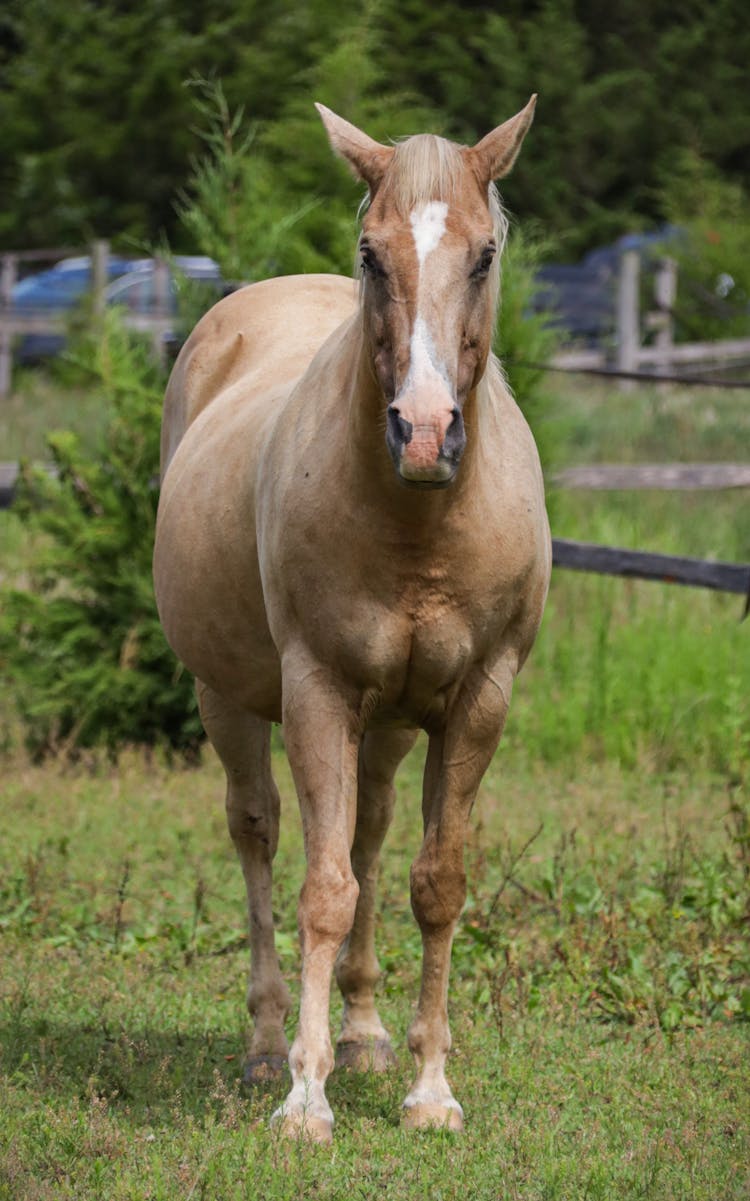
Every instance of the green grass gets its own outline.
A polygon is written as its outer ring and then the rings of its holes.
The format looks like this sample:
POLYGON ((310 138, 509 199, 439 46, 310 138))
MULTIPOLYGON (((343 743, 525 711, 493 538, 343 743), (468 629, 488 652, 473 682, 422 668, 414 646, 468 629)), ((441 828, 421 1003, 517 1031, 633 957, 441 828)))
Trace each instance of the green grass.
POLYGON ((84 386, 79 377, 73 382, 65 382, 65 366, 58 367, 59 375, 29 369, 15 372, 13 389, 10 396, 2 400, 0 422, 0 460, 9 461, 24 459, 43 462, 48 455, 46 449, 46 437, 49 432, 62 429, 74 431, 85 439, 92 439, 103 424, 106 416, 102 411, 100 394, 97 389, 84 386))
MULTIPOLYGON (((402 771, 395 824, 386 848, 378 939, 382 966, 381 1013, 397 1039, 399 1067, 387 1077, 333 1076, 329 1089, 337 1120, 332 1152, 281 1143, 266 1122, 281 1093, 246 1098, 238 1086, 246 1024, 242 885, 222 816, 222 773, 211 755, 201 770, 179 773, 128 755, 118 769, 29 768, 22 760, 7 763, 0 887, 4 966, 0 1013, 3 1094, 0 1109, 0 1197, 21 1201, 110 1199, 358 1197, 417 1198, 741 1198, 748 1182, 747 1024, 740 1021, 749 968, 741 925, 748 901, 747 856, 725 781, 715 776, 637 777, 611 766, 577 774, 526 764, 511 751, 499 756, 481 791, 467 855, 471 892, 456 941, 451 998, 454 1045, 449 1072, 468 1119, 466 1135, 407 1134, 399 1128, 399 1109, 412 1072, 404 1041, 418 980, 419 940, 408 904, 408 866, 419 838, 420 747, 402 771)), ((303 869, 298 815, 286 763, 276 755, 284 811, 275 900, 283 965, 296 993, 298 962, 294 911, 303 869)))
POLYGON ((667 385, 640 385, 632 391, 621 390, 611 384, 553 374, 549 377, 555 392, 547 418, 556 432, 555 466, 570 466, 600 462, 629 463, 680 461, 735 461, 742 458, 750 436, 750 413, 745 390, 708 389, 667 385))

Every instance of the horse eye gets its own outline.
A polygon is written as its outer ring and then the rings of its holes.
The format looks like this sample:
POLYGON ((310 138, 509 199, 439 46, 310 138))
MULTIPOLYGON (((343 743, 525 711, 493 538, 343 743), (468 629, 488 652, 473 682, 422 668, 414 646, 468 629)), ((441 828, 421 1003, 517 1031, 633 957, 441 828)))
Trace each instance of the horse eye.
POLYGON ((494 246, 490 245, 484 249, 479 260, 471 273, 471 278, 480 279, 487 276, 495 256, 496 251, 494 246))
POLYGON ((361 262, 362 270, 373 277, 381 277, 385 275, 384 271, 371 248, 367 245, 360 246, 361 262))

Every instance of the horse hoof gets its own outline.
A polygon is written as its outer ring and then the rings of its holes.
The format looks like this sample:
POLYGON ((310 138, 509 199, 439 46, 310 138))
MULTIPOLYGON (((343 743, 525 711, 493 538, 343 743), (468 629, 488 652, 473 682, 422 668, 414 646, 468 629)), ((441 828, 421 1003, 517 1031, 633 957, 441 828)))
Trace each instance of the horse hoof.
POLYGON ((333 1137, 332 1131, 333 1121, 324 1117, 307 1114, 288 1113, 279 1115, 275 1114, 271 1121, 272 1126, 277 1129, 282 1137, 287 1139, 302 1140, 322 1144, 331 1144, 333 1137))
POLYGON ((374 1039, 366 1042, 339 1042, 336 1051, 335 1068, 340 1069, 347 1069, 352 1071, 361 1072, 371 1071, 377 1073, 386 1072, 398 1062, 389 1039, 374 1039))
POLYGON ((416 1130, 435 1128, 445 1129, 455 1132, 461 1132, 464 1128, 462 1111, 460 1107, 430 1102, 418 1102, 409 1106, 404 1106, 402 1114, 402 1124, 405 1129, 416 1130))
POLYGON ((253 1088, 276 1084, 285 1074, 288 1066, 286 1057, 278 1054, 260 1055, 249 1056, 245 1063, 243 1075, 243 1085, 253 1088))

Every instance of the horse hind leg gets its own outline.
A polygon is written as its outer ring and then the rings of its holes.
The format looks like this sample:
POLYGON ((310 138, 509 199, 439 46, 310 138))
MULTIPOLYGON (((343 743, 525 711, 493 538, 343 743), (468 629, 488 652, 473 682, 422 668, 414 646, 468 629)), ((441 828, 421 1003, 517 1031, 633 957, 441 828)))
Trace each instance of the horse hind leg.
POLYGON ((282 977, 275 947, 271 896, 272 863, 278 844, 280 798, 271 774, 270 751, 271 724, 229 704, 221 696, 199 682, 197 688, 200 711, 204 727, 223 764, 227 778, 226 809, 229 830, 240 860, 247 892, 251 961, 247 1006, 255 1022, 244 1074, 245 1083, 257 1084, 280 1076, 286 1066, 288 1046, 284 1030, 284 1021, 291 1005, 290 993, 282 977))
POLYGON ((352 868, 360 888, 353 925, 336 961, 335 974, 344 1002, 342 1025, 336 1049, 336 1067, 358 1070, 386 1071, 396 1061, 389 1036, 380 1019, 375 1006, 374 994, 380 971, 375 949, 375 899, 381 847, 392 816, 395 798, 393 779, 398 765, 415 741, 416 732, 405 730, 366 732, 359 753, 357 814, 354 840, 351 855, 352 868))

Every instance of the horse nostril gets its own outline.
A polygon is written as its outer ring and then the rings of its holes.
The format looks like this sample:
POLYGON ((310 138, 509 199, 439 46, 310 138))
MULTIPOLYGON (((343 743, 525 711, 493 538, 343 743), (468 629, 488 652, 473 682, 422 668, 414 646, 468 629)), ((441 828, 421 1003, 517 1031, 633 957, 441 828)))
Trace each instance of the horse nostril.
POLYGON ((387 410, 387 431, 389 439, 396 444, 407 444, 411 441, 413 430, 412 424, 401 417, 400 410, 395 405, 391 404, 387 410))
POLYGON ((446 432, 441 453, 445 457, 457 463, 462 455, 466 442, 465 430, 461 411, 457 406, 453 406, 451 421, 446 432))

